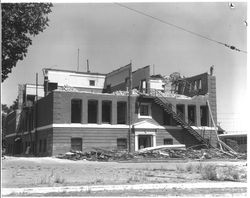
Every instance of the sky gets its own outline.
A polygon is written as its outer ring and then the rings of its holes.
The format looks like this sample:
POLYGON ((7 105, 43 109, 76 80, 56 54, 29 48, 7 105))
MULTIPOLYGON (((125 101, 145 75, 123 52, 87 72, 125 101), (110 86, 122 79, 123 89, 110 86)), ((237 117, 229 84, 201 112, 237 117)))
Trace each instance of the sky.
MULTIPOLYGON (((169 75, 174 72, 179 72, 186 77, 210 71, 210 66, 214 65, 214 73, 216 77, 217 89, 217 113, 218 121, 222 127, 228 131, 247 131, 246 115, 247 63, 247 54, 235 51, 218 44, 191 34, 112 3, 79 3, 71 4, 55 3, 49 16, 49 27, 37 36, 32 38, 32 44, 28 49, 27 57, 23 61, 19 61, 2 85, 2 104, 11 105, 17 96, 18 84, 35 83, 36 73, 39 72, 39 83, 43 84, 42 68, 77 70, 77 52, 79 47, 80 53, 79 59, 80 63, 79 71, 86 71, 86 62, 88 58, 91 72, 106 73, 132 62, 133 70, 149 65, 155 65, 155 74, 169 75)), ((247 28, 244 22, 247 18, 247 3, 236 2, 233 10, 227 2, 191 3, 123 3, 127 6, 168 22, 218 41, 232 45, 247 52, 247 28)))

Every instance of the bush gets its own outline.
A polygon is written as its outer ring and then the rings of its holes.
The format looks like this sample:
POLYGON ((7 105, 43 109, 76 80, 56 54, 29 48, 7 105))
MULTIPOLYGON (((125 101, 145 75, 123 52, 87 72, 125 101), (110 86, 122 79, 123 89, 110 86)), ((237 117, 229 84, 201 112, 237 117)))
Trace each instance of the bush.
POLYGON ((201 173, 202 179, 211 180, 218 180, 216 170, 216 166, 211 164, 206 164, 208 165, 203 166, 201 170, 201 173))

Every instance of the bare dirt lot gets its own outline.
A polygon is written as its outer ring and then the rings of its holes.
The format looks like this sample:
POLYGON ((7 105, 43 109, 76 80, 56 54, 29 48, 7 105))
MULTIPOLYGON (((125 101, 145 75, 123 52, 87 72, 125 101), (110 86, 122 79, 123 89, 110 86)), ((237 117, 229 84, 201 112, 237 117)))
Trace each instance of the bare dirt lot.
POLYGON ((109 162, 77 161, 73 161, 48 157, 39 158, 11 157, 5 157, 7 158, 2 160, 2 188, 25 187, 61 186, 84 185, 95 185, 118 184, 160 183, 187 183, 185 182, 197 183, 203 181, 210 182, 212 180, 220 182, 234 180, 238 182, 246 182, 247 178, 246 169, 247 171, 246 162, 247 161, 176 161, 172 160, 164 162, 146 163, 129 163, 109 162), (213 166, 208 168, 218 167, 217 175, 220 175, 220 181, 216 180, 210 173, 206 179, 201 173, 201 169, 209 164, 213 166), (224 167, 231 167, 225 172, 224 167), (233 171, 237 170, 237 174, 233 171), (232 175, 232 177, 228 177, 228 175, 232 175))

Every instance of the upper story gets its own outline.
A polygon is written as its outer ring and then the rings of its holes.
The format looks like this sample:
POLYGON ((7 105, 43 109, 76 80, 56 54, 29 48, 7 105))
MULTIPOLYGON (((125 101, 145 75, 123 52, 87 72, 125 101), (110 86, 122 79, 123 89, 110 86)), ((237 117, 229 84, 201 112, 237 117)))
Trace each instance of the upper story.
POLYGON ((128 125, 128 113, 130 108, 132 124, 144 119, 150 119, 164 126, 177 126, 176 122, 158 105, 153 101, 154 95, 157 91, 171 104, 174 112, 183 114, 183 119, 187 122, 194 126, 213 126, 208 106, 209 101, 211 112, 216 125, 216 86, 215 77, 206 73, 201 74, 187 78, 181 77, 177 72, 170 76, 154 75, 150 75, 150 65, 133 71, 130 64, 106 74, 102 74, 86 72, 79 72, 49 69, 44 69, 44 86, 24 85, 19 91, 20 104, 27 104, 21 107, 20 116, 15 116, 19 119, 15 128, 22 131, 32 130, 35 126, 40 127, 53 124, 68 124, 105 125, 109 126, 114 125, 128 125), (35 106, 33 105, 36 94, 38 95, 37 110, 37 126, 35 123, 35 106), (131 106, 128 105, 128 96, 131 95, 131 106), (141 94, 148 97, 141 98, 141 94))
POLYGON ((106 75, 104 74, 85 72, 77 72, 73 71, 61 70, 49 69, 45 68, 44 70, 43 68, 44 80, 44 89, 45 95, 46 95, 52 91, 58 89, 65 90, 72 88, 79 91, 87 91, 91 92, 100 93, 102 92, 104 88, 104 84, 106 75))

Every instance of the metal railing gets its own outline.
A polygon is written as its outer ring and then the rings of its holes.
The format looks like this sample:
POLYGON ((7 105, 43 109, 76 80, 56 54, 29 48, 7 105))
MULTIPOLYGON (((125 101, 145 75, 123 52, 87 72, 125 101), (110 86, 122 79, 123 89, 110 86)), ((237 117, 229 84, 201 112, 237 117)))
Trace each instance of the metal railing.
POLYGON ((198 139, 203 142, 209 146, 211 146, 211 144, 204 139, 198 132, 191 127, 191 123, 193 123, 192 121, 185 117, 185 114, 181 112, 178 112, 176 106, 173 105, 170 101, 165 98, 167 97, 163 95, 160 91, 156 90, 150 90, 152 91, 148 94, 159 100, 162 104, 164 108, 169 113, 173 115, 173 117, 177 123, 178 122, 183 128, 185 128, 193 135, 198 139), (187 121, 184 120, 187 119, 187 121))

